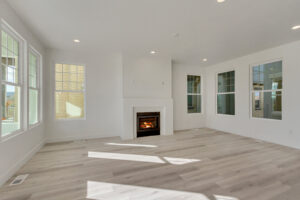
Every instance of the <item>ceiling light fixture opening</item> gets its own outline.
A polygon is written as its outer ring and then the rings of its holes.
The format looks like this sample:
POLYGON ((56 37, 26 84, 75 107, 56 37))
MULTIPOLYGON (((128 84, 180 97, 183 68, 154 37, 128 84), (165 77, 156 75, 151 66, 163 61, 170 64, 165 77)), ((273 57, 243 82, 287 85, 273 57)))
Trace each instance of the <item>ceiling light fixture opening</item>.
POLYGON ((222 3, 226 1, 224 0, 217 0, 218 3, 222 3))
POLYGON ((155 53, 156 55, 156 51, 152 50, 151 52, 150 50, 150 54, 154 55, 155 53))
POLYGON ((297 26, 293 26, 292 29, 293 30, 295 30, 300 29, 300 25, 295 25, 297 26))
POLYGON ((79 43, 81 41, 77 39, 72 40, 76 43, 79 43))
POLYGON ((203 62, 207 62, 208 60, 209 59, 205 58, 204 57, 203 62))

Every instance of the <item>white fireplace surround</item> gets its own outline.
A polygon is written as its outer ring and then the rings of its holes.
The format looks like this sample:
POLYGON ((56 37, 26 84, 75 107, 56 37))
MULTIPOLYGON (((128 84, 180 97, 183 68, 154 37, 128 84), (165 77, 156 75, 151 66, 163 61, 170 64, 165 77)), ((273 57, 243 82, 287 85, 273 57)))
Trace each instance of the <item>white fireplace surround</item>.
POLYGON ((123 99, 123 130, 122 139, 132 139, 137 137, 137 131, 136 127, 137 119, 137 113, 142 112, 160 112, 160 135, 173 135, 173 99, 123 99))

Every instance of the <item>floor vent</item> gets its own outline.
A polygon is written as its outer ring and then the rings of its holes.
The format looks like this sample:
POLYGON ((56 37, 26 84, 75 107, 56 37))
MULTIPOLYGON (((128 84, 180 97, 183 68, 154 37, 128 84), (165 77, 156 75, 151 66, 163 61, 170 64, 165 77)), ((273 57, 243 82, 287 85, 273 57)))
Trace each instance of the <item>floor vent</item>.
POLYGON ((28 176, 30 174, 26 174, 22 175, 19 175, 8 185, 12 186, 19 185, 23 183, 28 176))

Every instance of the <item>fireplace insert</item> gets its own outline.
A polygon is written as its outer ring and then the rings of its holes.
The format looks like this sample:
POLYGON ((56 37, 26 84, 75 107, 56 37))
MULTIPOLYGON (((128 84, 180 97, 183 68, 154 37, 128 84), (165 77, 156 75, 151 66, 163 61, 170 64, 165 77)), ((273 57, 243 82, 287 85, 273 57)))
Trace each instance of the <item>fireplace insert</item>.
POLYGON ((156 135, 160 135, 160 113, 158 112, 144 112, 140 113, 137 113, 137 137, 151 136, 156 135))

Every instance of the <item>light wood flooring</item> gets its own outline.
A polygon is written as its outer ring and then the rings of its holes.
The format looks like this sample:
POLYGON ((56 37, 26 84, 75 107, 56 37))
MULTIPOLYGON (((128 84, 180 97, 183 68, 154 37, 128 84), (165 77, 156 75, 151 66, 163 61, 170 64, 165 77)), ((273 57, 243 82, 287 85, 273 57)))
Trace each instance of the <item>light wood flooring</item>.
POLYGON ((300 200, 300 151, 294 149, 208 129, 197 129, 177 132, 172 136, 160 136, 146 137, 128 141, 123 141, 117 138, 98 139, 50 144, 45 145, 29 162, 18 171, 16 175, 23 174, 30 174, 23 184, 16 186, 8 186, 9 182, 0 189, 0 200, 77 200, 81 199, 102 200, 173 200, 177 199, 196 200, 300 200))

